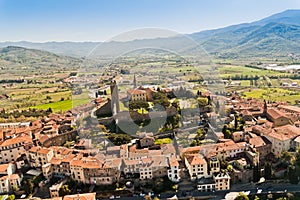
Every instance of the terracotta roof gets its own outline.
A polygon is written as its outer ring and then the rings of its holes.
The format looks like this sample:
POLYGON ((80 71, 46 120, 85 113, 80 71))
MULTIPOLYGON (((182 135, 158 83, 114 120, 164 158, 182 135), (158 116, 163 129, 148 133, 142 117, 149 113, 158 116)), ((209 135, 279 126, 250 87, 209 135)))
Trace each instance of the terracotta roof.
POLYGON ((3 181, 3 180, 7 181, 8 179, 8 175, 0 177, 0 180, 3 181))
POLYGON ((50 137, 47 135, 42 135, 39 137, 39 141, 42 143, 43 143, 49 139, 50 137))
POLYGON ((124 163, 126 166, 135 165, 139 164, 139 160, 134 160, 124 159, 124 163))
POLYGON ((43 147, 32 146, 29 150, 29 152, 37 153, 46 155, 47 154, 51 151, 50 149, 43 147))
POLYGON ((116 168, 120 166, 122 162, 122 159, 120 158, 114 158, 116 159, 106 160, 105 161, 105 166, 107 166, 107 165, 112 168, 116 168))
POLYGON ((47 148, 42 148, 38 150, 38 153, 41 154, 47 155, 51 150, 47 148))
POLYGON ((163 155, 168 154, 176 154, 176 150, 173 144, 172 143, 170 144, 162 144, 161 146, 161 150, 163 155))
POLYGON ((81 194, 67 195, 63 197, 63 200, 95 200, 96 198, 96 193, 84 193, 86 194, 81 194))
POLYGON ((284 112, 283 114, 283 112, 273 108, 268 108, 267 110, 268 116, 269 114, 271 118, 276 119, 281 118, 279 117, 284 117, 288 118, 285 114, 284 112))
POLYGON ((192 165, 206 164, 207 163, 205 159, 199 154, 188 154, 190 155, 186 155, 186 158, 189 164, 192 165))
POLYGON ((76 157, 76 155, 72 154, 68 154, 70 155, 66 155, 62 160, 62 162, 66 162, 69 163, 72 159, 76 157))
POLYGON ((10 174, 8 178, 11 180, 15 180, 20 179, 20 178, 19 174, 11 174, 11 176, 10 174))
POLYGON ((130 93, 131 95, 134 94, 146 94, 146 91, 138 89, 131 89, 126 92, 130 93))
POLYGON ((175 166, 179 166, 179 164, 176 158, 177 157, 173 157, 171 158, 170 159, 170 165, 171 167, 175 166))
POLYGON ((295 126, 290 125, 287 125, 279 127, 273 129, 271 133, 267 136, 269 136, 282 141, 288 140, 296 137, 300 135, 300 128, 295 127, 295 126))
POLYGON ((153 156, 149 157, 149 162, 150 162, 152 167, 169 167, 168 160, 169 159, 165 156, 163 155, 159 155, 157 156, 153 156))
POLYGON ((0 172, 5 172, 6 173, 8 168, 10 164, 1 164, 0 167, 0 172))
POLYGON ((256 137, 254 137, 249 139, 249 143, 254 147, 261 147, 267 145, 267 144, 271 144, 272 143, 265 138, 258 136, 256 137))
POLYGON ((243 116, 252 116, 252 113, 247 110, 242 110, 241 113, 243 116))
POLYGON ((24 142, 24 143, 28 142, 32 142, 31 138, 27 136, 23 136, 25 137, 17 137, 5 140, 5 141, 0 144, 0 146, 4 147, 5 146, 9 146, 15 144, 21 143, 24 142))
POLYGON ((56 158, 52 158, 50 161, 51 164, 56 165, 60 165, 62 160, 63 159, 56 158))
POLYGON ((282 105, 278 107, 284 109, 285 109, 290 112, 293 112, 300 113, 300 108, 295 106, 288 106, 282 105))

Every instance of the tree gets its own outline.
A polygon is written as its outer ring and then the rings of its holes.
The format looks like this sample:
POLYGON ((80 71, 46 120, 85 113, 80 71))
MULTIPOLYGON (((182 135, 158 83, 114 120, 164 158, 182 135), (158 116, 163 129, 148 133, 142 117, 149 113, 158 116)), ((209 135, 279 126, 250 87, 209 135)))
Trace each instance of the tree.
POLYGON ((254 200, 260 200, 260 198, 259 197, 255 195, 254 200))
POLYGON ((19 191, 19 187, 17 185, 13 185, 12 188, 13 192, 19 191))
POLYGON ((298 167, 300 167, 300 148, 298 148, 296 154, 296 161, 295 162, 298 167))
POLYGON ((198 103, 199 107, 204 107, 208 105, 208 103, 209 103, 207 98, 200 97, 196 100, 198 100, 198 103))
POLYGON ((235 130, 237 130, 238 124, 238 118, 235 114, 234 121, 234 126, 235 130))
POLYGON ((175 99, 172 103, 171 105, 177 109, 178 111, 180 109, 180 105, 178 99, 175 99))
POLYGON ((234 200, 249 200, 248 196, 245 194, 241 192, 239 194, 234 200))
POLYGON ((294 184, 298 184, 299 180, 298 182, 298 177, 296 172, 296 168, 293 166, 289 166, 288 169, 288 176, 290 183, 294 184))
POLYGON ((63 185, 59 190, 59 196, 63 196, 71 194, 71 190, 70 190, 68 185, 63 185))
POLYGON ((215 107, 217 112, 218 112, 220 108, 220 104, 219 101, 217 101, 215 107))
POLYGON ((163 106, 165 108, 169 107, 170 105, 170 103, 168 97, 166 96, 167 95, 161 92, 158 92, 154 94, 153 98, 153 100, 154 98, 153 103, 156 104, 163 106))
POLYGON ((280 156, 281 162, 285 165, 283 166, 288 167, 289 165, 293 165, 294 164, 294 160, 295 160, 293 155, 289 152, 288 151, 284 151, 280 154, 279 158, 280 156))
POLYGON ((250 86, 253 86, 254 82, 253 83, 253 79, 250 79, 250 86))
POLYGON ((267 179, 271 179, 272 175, 272 166, 269 162, 265 164, 267 165, 264 166, 264 169, 265 179, 269 180, 267 179))
POLYGON ((27 194, 27 195, 31 195, 33 191, 34 187, 34 185, 31 179, 29 179, 25 178, 24 180, 23 178, 23 182, 22 184, 24 187, 24 189, 27 194))
POLYGON ((260 179, 260 173, 259 166, 257 165, 255 165, 253 169, 253 180, 254 182, 258 182, 260 179))
POLYGON ((224 136, 225 139, 231 139, 232 135, 232 132, 228 129, 227 129, 224 136))
POLYGON ((15 195, 13 193, 11 196, 10 194, 6 200, 15 200, 15 195))
POLYGON ((52 111, 53 113, 52 108, 49 107, 46 112, 48 113, 52 113, 52 111))
POLYGON ((227 167, 228 172, 233 172, 233 167, 230 163, 227 167))
POLYGON ((142 111, 144 112, 144 109, 149 110, 147 109, 149 109, 149 105, 148 102, 144 101, 130 101, 129 105, 129 109, 133 110, 143 109, 142 111))
POLYGON ((197 94, 199 96, 203 95, 202 94, 198 89, 197 94))
POLYGON ((112 133, 114 134, 110 134, 108 137, 108 138, 112 143, 116 145, 120 145, 125 144, 130 142, 132 138, 129 135, 125 134, 118 134, 112 133))

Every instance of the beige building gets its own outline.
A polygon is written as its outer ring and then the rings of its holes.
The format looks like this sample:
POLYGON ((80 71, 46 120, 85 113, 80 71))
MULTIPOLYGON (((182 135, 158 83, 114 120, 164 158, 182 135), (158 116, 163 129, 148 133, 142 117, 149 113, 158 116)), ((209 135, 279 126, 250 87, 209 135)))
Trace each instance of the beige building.
POLYGON ((269 153, 271 153, 272 149, 272 144, 266 137, 262 136, 258 136, 249 139, 249 143, 253 149, 255 149, 259 154, 259 158, 262 162, 264 160, 269 153))
POLYGON ((298 136, 300 136, 300 128, 290 125, 284 125, 286 126, 281 126, 270 130, 262 129, 261 132, 262 130, 261 134, 265 136, 272 144, 272 153, 277 156, 280 155, 281 152, 286 151, 293 147, 293 140, 298 136))
POLYGON ((291 124, 292 123, 289 117, 284 113, 283 112, 273 108, 268 108, 266 112, 266 115, 269 121, 273 122, 273 127, 283 126, 289 124, 291 124))
POLYGON ((205 178, 209 177, 207 166, 207 163, 205 159, 202 155, 198 154, 188 154, 190 155, 185 155, 185 164, 187 168, 190 175, 191 180, 194 180, 199 179, 204 177, 205 178))
POLYGON ((155 140, 153 136, 153 133, 141 133, 140 136, 140 140, 139 138, 141 148, 153 146, 155 142, 155 140))
POLYGON ((179 182, 180 180, 180 171, 179 164, 176 158, 177 157, 171 157, 173 158, 169 158, 169 162, 168 177, 172 182, 179 182))
POLYGON ((232 133, 232 137, 235 143, 236 142, 240 142, 244 140, 244 135, 243 131, 237 131, 232 133))
POLYGON ((30 166, 33 167, 41 167, 46 164, 50 162, 50 161, 53 157, 54 153, 53 150, 49 149, 49 148, 33 146, 32 148, 27 151, 28 157, 27 156, 30 166))
POLYGON ((217 191, 224 190, 230 190, 230 176, 226 173, 218 173, 214 175, 213 178, 209 178, 207 179, 203 178, 199 180, 197 187, 198 191, 205 192, 217 191))
POLYGON ((132 101, 146 101, 147 99, 146 91, 145 90, 137 89, 131 89, 127 91, 127 98, 131 100, 132 101))
POLYGON ((13 189, 13 187, 20 187, 23 176, 15 173, 16 168, 15 164, 10 163, 8 164, 1 164, 0 167, 0 193, 8 193, 12 191, 13 189))
POLYGON ((217 174, 217 175, 213 177, 215 181, 216 185, 216 190, 229 190, 230 188, 230 179, 231 179, 229 175, 226 173, 221 173, 217 174))
POLYGON ((219 159, 215 156, 216 157, 212 157, 209 159, 210 173, 211 174, 220 172, 220 163, 219 159))
POLYGON ((31 145, 32 143, 32 141, 30 137, 28 136, 24 136, 20 137, 17 137, 9 139, 6 140, 1 143, 0 144, 0 163, 8 163, 14 161, 16 161, 19 156, 23 153, 25 153, 25 146, 27 145, 31 145))

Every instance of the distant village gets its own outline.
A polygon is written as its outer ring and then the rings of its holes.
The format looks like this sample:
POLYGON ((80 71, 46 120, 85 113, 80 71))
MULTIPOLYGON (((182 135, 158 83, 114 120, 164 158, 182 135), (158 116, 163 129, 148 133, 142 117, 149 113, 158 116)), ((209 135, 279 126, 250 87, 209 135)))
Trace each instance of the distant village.
MULTIPOLYGON (((129 142, 121 145, 108 145, 103 149, 95 149, 90 138, 79 138, 75 121, 81 113, 70 111, 60 114, 52 113, 33 122, 15 123, 4 123, 0 125, 0 193, 5 194, 17 193, 24 189, 24 180, 28 181, 34 177, 42 177, 39 184, 49 184, 50 198, 59 198, 61 189, 64 184, 71 180, 79 184, 91 185, 91 187, 113 185, 124 181, 127 191, 143 193, 143 187, 135 188, 138 184, 142 185, 148 181, 161 177, 165 177, 176 186, 175 190, 187 187, 203 192, 226 191, 236 184, 255 182, 261 182, 271 178, 282 178, 287 169, 280 165, 280 158, 283 152, 290 152, 295 153, 300 146, 300 108, 285 103, 262 101, 242 98, 236 93, 215 94, 198 92, 196 98, 207 99, 207 105, 199 105, 196 115, 191 114, 191 120, 185 121, 181 127, 175 128, 162 134, 154 132, 143 132, 129 142), (179 135, 184 130, 199 130, 205 130, 197 139, 192 139, 193 145, 183 145, 178 141, 179 135), (170 138, 172 142, 159 144, 156 143, 157 138, 170 138), (202 142, 209 137, 211 142, 202 142)), ((114 80, 110 83, 111 97, 106 99, 97 94, 94 103, 97 108, 95 112, 99 119, 99 123, 105 126, 120 116, 120 121, 125 120, 119 105, 118 82, 114 80)), ((176 98, 180 89, 168 88, 146 87, 138 86, 134 79, 134 88, 128 90, 125 98, 130 106, 137 105, 132 103, 151 102, 157 100, 157 93, 161 94, 158 100, 176 98)), ((167 116, 174 116, 180 114, 180 106, 171 103, 165 106, 165 111, 153 110, 159 112, 167 112, 167 116)), ((138 109, 144 107, 141 103, 131 116, 134 120, 149 119, 149 114, 139 113, 138 109)), ((77 194, 77 198, 95 199, 95 194, 91 188, 89 193, 77 194)), ((76 195, 70 195, 60 199, 76 198, 76 195)), ((35 192, 33 188, 26 194, 35 192)))

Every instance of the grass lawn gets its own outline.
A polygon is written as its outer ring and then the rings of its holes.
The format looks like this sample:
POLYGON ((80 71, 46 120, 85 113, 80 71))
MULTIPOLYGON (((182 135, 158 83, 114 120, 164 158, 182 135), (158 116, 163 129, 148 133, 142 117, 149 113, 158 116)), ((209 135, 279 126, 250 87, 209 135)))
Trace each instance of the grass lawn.
POLYGON ((120 110, 123 111, 128 111, 129 109, 127 106, 126 108, 124 104, 121 100, 120 103, 120 110))
POLYGON ((170 138, 163 138, 161 139, 156 139, 155 142, 156 145, 164 144, 168 144, 172 143, 172 139, 170 138))

